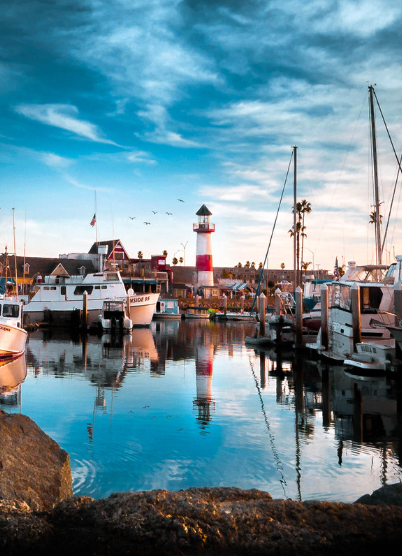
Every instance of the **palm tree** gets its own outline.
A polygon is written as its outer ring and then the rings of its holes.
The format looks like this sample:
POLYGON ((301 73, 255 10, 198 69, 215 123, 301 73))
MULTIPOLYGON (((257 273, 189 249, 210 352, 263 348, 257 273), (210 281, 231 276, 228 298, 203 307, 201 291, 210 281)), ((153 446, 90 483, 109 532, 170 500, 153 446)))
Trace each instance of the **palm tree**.
POLYGON ((242 264, 240 261, 237 266, 238 268, 242 268, 242 264))
POLYGON ((164 250, 162 254, 163 254, 163 256, 167 257, 168 255, 168 254, 167 250, 164 250))
POLYGON ((143 255, 142 251, 139 251, 137 255, 138 259, 143 259, 143 255))
POLYGON ((251 268, 254 269, 255 269, 255 262, 252 262, 251 264, 251 268))
MULTIPOLYGON (((294 231, 294 225, 289 232, 292 238, 296 232, 296 267, 297 283, 300 283, 300 273, 301 263, 303 260, 304 242, 304 238, 308 236, 305 232, 306 228, 304 224, 305 220, 305 215, 312 212, 311 203, 304 199, 301 201, 296 203, 296 213, 297 217, 296 226, 296 231, 294 231), (299 241, 301 236, 301 242, 299 241)), ((294 207, 292 211, 294 214, 294 207)))
POLYGON ((172 263, 175 267, 176 264, 177 266, 178 260, 175 256, 172 261, 172 263))
POLYGON ((259 270, 263 268, 263 264, 264 263, 260 262, 258 268, 259 270))
POLYGON ((309 265, 313 263, 309 262, 302 262, 301 266, 304 271, 306 271, 307 270, 309 265))
POLYGON ((184 259, 182 258, 184 257, 180 257, 179 260, 180 264, 182 264, 184 259))
POLYGON ((248 261, 247 260, 244 266, 245 268, 249 268, 250 266, 250 262, 248 261))

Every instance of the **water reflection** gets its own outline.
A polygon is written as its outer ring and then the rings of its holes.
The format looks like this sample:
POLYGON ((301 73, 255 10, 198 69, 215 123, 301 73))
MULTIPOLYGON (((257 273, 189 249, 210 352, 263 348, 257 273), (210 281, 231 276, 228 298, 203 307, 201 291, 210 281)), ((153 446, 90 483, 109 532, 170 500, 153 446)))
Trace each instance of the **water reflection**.
POLYGON ((101 336, 73 337, 60 331, 38 331, 30 335, 26 355, 28 375, 22 387, 21 408, 70 453, 76 493, 100 497, 119 490, 161 488, 178 489, 193 486, 231 485, 268 490, 275 498, 316 499, 352 501, 384 484, 402 480, 400 457, 401 415, 400 390, 394 377, 366 378, 347 375, 342 368, 332 368, 305 359, 303 354, 271 350, 253 350, 245 347, 244 340, 253 330, 253 324, 173 321, 157 321, 148 329, 139 329, 124 337, 101 336))
POLYGON ((12 407, 15 409, 19 409, 21 404, 21 384, 25 379, 27 372, 25 357, 25 355, 9 360, 2 361, 0 364, 0 408, 4 409, 8 407, 12 407))

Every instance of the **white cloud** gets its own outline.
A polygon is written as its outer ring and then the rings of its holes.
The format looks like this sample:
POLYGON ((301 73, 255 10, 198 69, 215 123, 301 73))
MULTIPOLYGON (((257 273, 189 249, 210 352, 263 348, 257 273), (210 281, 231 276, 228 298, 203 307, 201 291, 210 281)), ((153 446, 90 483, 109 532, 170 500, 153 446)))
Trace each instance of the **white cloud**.
POLYGON ((60 104, 23 104, 15 107, 16 112, 21 114, 26 117, 44 124, 60 128, 71 132, 76 135, 89 140, 101 143, 116 145, 115 143, 103 137, 97 126, 86 121, 77 118, 78 110, 75 106, 60 104))
POLYGON ((44 163, 48 166, 53 167, 58 169, 63 168, 65 168, 69 166, 73 163, 73 161, 67 158, 57 155, 53 153, 42 153, 42 158, 44 163))
POLYGON ((142 151, 133 151, 126 154, 126 156, 127 160, 132 163, 141 163, 149 165, 153 165, 156 164, 156 160, 152 158, 152 154, 142 151))

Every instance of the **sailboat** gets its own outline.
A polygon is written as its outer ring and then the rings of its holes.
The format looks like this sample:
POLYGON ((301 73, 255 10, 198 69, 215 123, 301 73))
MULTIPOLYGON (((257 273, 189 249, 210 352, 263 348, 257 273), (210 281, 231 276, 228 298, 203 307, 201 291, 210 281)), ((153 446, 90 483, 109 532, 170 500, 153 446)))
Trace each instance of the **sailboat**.
POLYGON ((377 167, 377 154, 374 109, 374 88, 369 86, 369 102, 371 122, 375 208, 373 214, 375 222, 376 265, 357 266, 355 262, 351 262, 344 276, 339 280, 334 280, 328 288, 328 297, 327 314, 322 314, 322 322, 328 322, 328 327, 324 331, 322 326, 315 342, 306 346, 319 354, 322 358, 351 367, 357 367, 359 371, 376 372, 384 370, 395 364, 395 342, 390 333, 390 326, 395 324, 394 301, 394 282, 400 277, 402 258, 388 267, 382 264, 381 223, 377 167))
MULTIPOLYGON (((8 278, 7 273, 9 268, 7 248, 5 249, 5 264, 6 274, 4 284, 4 291, 0 296, 0 359, 18 357, 24 354, 27 337, 27 333, 23 328, 23 305, 18 299, 17 268, 15 263, 15 280, 14 284, 15 290, 14 295, 9 295, 8 290, 8 278)), ((16 252, 15 247, 15 227, 13 223, 14 233, 14 257, 16 252)), ((13 222, 14 220, 14 208, 13 210, 13 222)))

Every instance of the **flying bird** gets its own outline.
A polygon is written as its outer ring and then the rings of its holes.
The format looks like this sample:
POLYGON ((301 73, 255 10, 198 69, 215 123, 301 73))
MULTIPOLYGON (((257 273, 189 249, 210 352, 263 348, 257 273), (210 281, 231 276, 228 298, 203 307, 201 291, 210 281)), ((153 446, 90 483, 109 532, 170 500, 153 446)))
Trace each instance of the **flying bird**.
POLYGON ((158 212, 156 211, 150 211, 154 213, 152 214, 156 214, 158 212))
POLYGON ((149 225, 150 225, 150 222, 144 222, 144 224, 149 225))
POLYGON ((180 199, 176 199, 179 201, 184 203, 184 200, 180 199))
POLYGON ((168 212, 165 213, 168 215, 172 215, 172 213, 168 212))
POLYGON ((128 217, 133 220, 137 217, 128 217))

